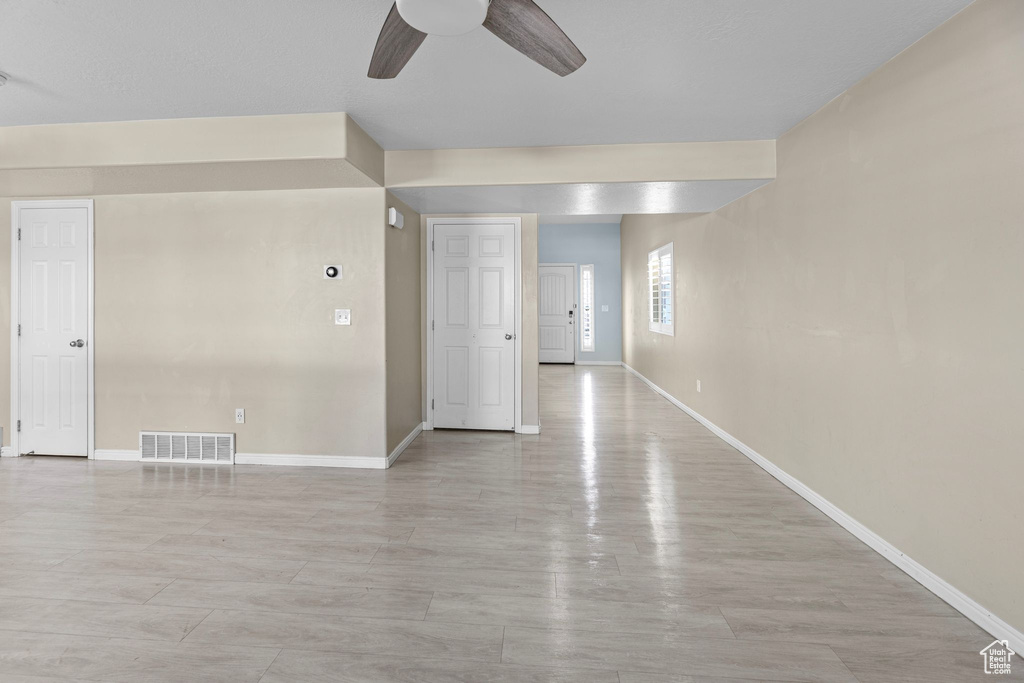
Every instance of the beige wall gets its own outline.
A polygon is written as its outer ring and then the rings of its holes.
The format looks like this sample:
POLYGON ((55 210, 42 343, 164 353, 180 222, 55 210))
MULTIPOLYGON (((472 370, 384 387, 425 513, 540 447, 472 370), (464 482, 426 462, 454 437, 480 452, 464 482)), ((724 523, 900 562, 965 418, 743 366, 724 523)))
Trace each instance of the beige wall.
POLYGON ((391 151, 385 153, 387 187, 423 187, 680 181, 750 179, 774 178, 776 169, 775 140, 700 142, 544 147, 391 151))
MULTIPOLYGON (((236 432, 238 452, 316 455, 385 456, 385 324, 380 292, 384 277, 383 188, 288 191, 114 196, 96 196, 96 444, 98 449, 136 449, 139 429, 221 431, 236 432), (344 264, 343 281, 324 281, 320 267, 328 262, 344 264), (352 327, 333 325, 334 308, 352 308, 352 327), (233 408, 246 408, 246 424, 234 424, 233 408)), ((9 415, 9 371, 4 366, 0 396, 0 414, 9 415)), ((0 344, 9 354, 9 314, 0 315, 0 344)), ((0 288, 9 288, 9 256, 0 253, 0 288)), ((9 251, 9 226, 0 235, 0 249, 9 251)), ((9 223, 9 202, 0 203, 0 216, 9 223)))
POLYGON ((245 191, 382 186, 384 177, 384 151, 345 113, 183 119, 0 127, 0 196, 39 197, 62 195, 163 194, 178 192, 245 191))
POLYGON ((324 159, 345 159, 355 149, 361 166, 375 168, 371 144, 364 139, 366 134, 344 113, 198 118, 0 127, 0 169, 41 169, 190 164, 217 162, 256 162, 272 160, 324 159))
POLYGON ((70 168, 0 170, 0 196, 35 198, 55 196, 89 196, 123 194, 157 194, 224 191, 251 191, 359 187, 377 187, 373 181, 346 159, 322 160, 282 160, 243 162, 226 162, 70 168))
MULTIPOLYGON (((538 214, 446 214, 442 215, 422 215, 421 220, 421 233, 424 237, 421 249, 422 255, 422 316, 425 321, 427 306, 426 267, 429 245, 425 237, 428 218, 472 217, 521 217, 522 250, 521 254, 522 304, 522 343, 523 365, 522 390, 522 422, 524 426, 539 425, 539 322, 537 310, 538 262, 538 214)), ((427 403, 426 389, 427 385, 426 330, 423 325, 422 342, 422 366, 423 406, 427 403)))
POLYGON ((421 236, 419 215, 388 192, 386 206, 397 208, 405 217, 405 228, 397 229, 385 226, 385 277, 387 381, 387 450, 389 454, 422 422, 421 349, 421 236))
POLYGON ((539 219, 538 214, 522 214, 522 242, 521 265, 522 297, 522 343, 523 365, 522 392, 522 422, 524 426, 540 425, 539 404, 539 337, 538 292, 539 280, 538 267, 539 219))
MULTIPOLYGON (((384 157, 381 148, 345 113, 193 119, 0 128, 0 195, 12 197, 87 196, 96 199, 96 448, 135 449, 140 429, 236 431, 239 453, 386 457, 388 444, 387 337, 384 301, 386 260, 392 256, 418 266, 418 242, 386 251, 384 157), (339 282, 324 281, 320 268, 327 263, 342 263, 345 275, 339 282), (333 325, 334 308, 353 309, 351 327, 333 325), (234 424, 233 409, 246 408, 246 424, 234 424)), ((9 214, 6 200, 0 206, 0 288, 9 287, 9 214)), ((9 367, 0 370, 0 415, 9 415, 9 367)), ((0 312, 0 347, 9 350, 9 308, 0 312)), ((403 351, 415 379, 419 374, 418 347, 403 351)), ((410 391, 419 411, 418 378, 410 391)), ((392 410, 396 427, 407 417, 392 410)), ((418 290, 411 309, 418 316, 418 290)))
POLYGON ((917 561, 1018 629, 1024 629, 1023 547, 1017 531, 1023 518, 1024 436, 1024 191, 1024 4, 1018 0, 980 0, 779 140, 777 181, 709 216, 627 216, 622 225, 624 356, 629 365, 788 472, 917 561), (646 252, 671 240, 675 246, 676 337, 660 336, 646 331, 646 252))

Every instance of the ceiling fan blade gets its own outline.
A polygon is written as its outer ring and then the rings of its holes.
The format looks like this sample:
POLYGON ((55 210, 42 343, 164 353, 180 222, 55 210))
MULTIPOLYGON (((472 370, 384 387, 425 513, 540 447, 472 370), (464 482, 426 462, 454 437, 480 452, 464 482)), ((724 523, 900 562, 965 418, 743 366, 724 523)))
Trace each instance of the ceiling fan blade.
POLYGON ((378 79, 390 79, 396 77, 415 53, 427 35, 406 23, 399 13, 396 3, 392 8, 381 30, 369 67, 368 77, 378 79))
POLYGON ((492 0, 484 26, 496 36, 523 54, 560 76, 565 76, 574 72, 586 62, 586 57, 547 14, 532 0, 492 0))

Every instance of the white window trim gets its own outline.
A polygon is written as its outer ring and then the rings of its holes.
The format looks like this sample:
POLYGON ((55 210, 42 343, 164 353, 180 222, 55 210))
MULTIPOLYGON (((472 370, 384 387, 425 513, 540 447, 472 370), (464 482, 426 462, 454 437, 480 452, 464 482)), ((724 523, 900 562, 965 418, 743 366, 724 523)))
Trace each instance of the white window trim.
POLYGON ((580 341, 580 349, 582 353, 594 353, 597 351, 596 326, 596 316, 597 312, 596 295, 596 276, 594 264, 582 264, 579 268, 579 288, 580 294, 579 317, 579 327, 578 334, 580 341), (583 284, 583 273, 589 270, 591 283, 591 336, 592 343, 590 348, 584 347, 584 337, 583 333, 585 306, 583 284))
POLYGON ((675 280, 674 243, 672 242, 649 252, 647 264, 647 287, 649 331, 668 336, 674 336, 674 324, 676 317, 676 309, 674 300, 675 280), (653 259, 660 259, 666 255, 670 256, 672 265, 670 294, 670 310, 672 315, 670 324, 653 320, 653 294, 650 279, 650 264, 653 259))

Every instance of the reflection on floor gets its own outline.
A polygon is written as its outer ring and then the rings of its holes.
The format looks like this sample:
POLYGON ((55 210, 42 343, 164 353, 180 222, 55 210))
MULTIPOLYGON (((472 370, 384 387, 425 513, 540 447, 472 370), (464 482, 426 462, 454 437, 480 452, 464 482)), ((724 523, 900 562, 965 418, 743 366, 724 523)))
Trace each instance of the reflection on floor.
POLYGON ((562 683, 676 683, 706 678, 845 681, 962 681, 985 678, 978 651, 993 639, 619 367, 542 367, 542 435, 530 436, 472 432, 425 432, 389 471, 160 465, 35 458, 0 461, 0 679, 156 681, 558 681, 562 683))

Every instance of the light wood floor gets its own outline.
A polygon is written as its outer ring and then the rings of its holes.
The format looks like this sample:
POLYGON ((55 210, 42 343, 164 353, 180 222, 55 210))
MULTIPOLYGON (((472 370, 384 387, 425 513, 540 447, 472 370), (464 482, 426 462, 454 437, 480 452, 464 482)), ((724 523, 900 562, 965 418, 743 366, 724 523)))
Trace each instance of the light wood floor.
POLYGON ((543 433, 539 436, 437 431, 420 437, 389 471, 161 465, 36 458, 4 459, 0 469, 0 680, 233 681, 321 681, 651 683, 736 679, 851 681, 983 681, 980 650, 993 639, 620 368, 546 367, 541 370, 543 433))

